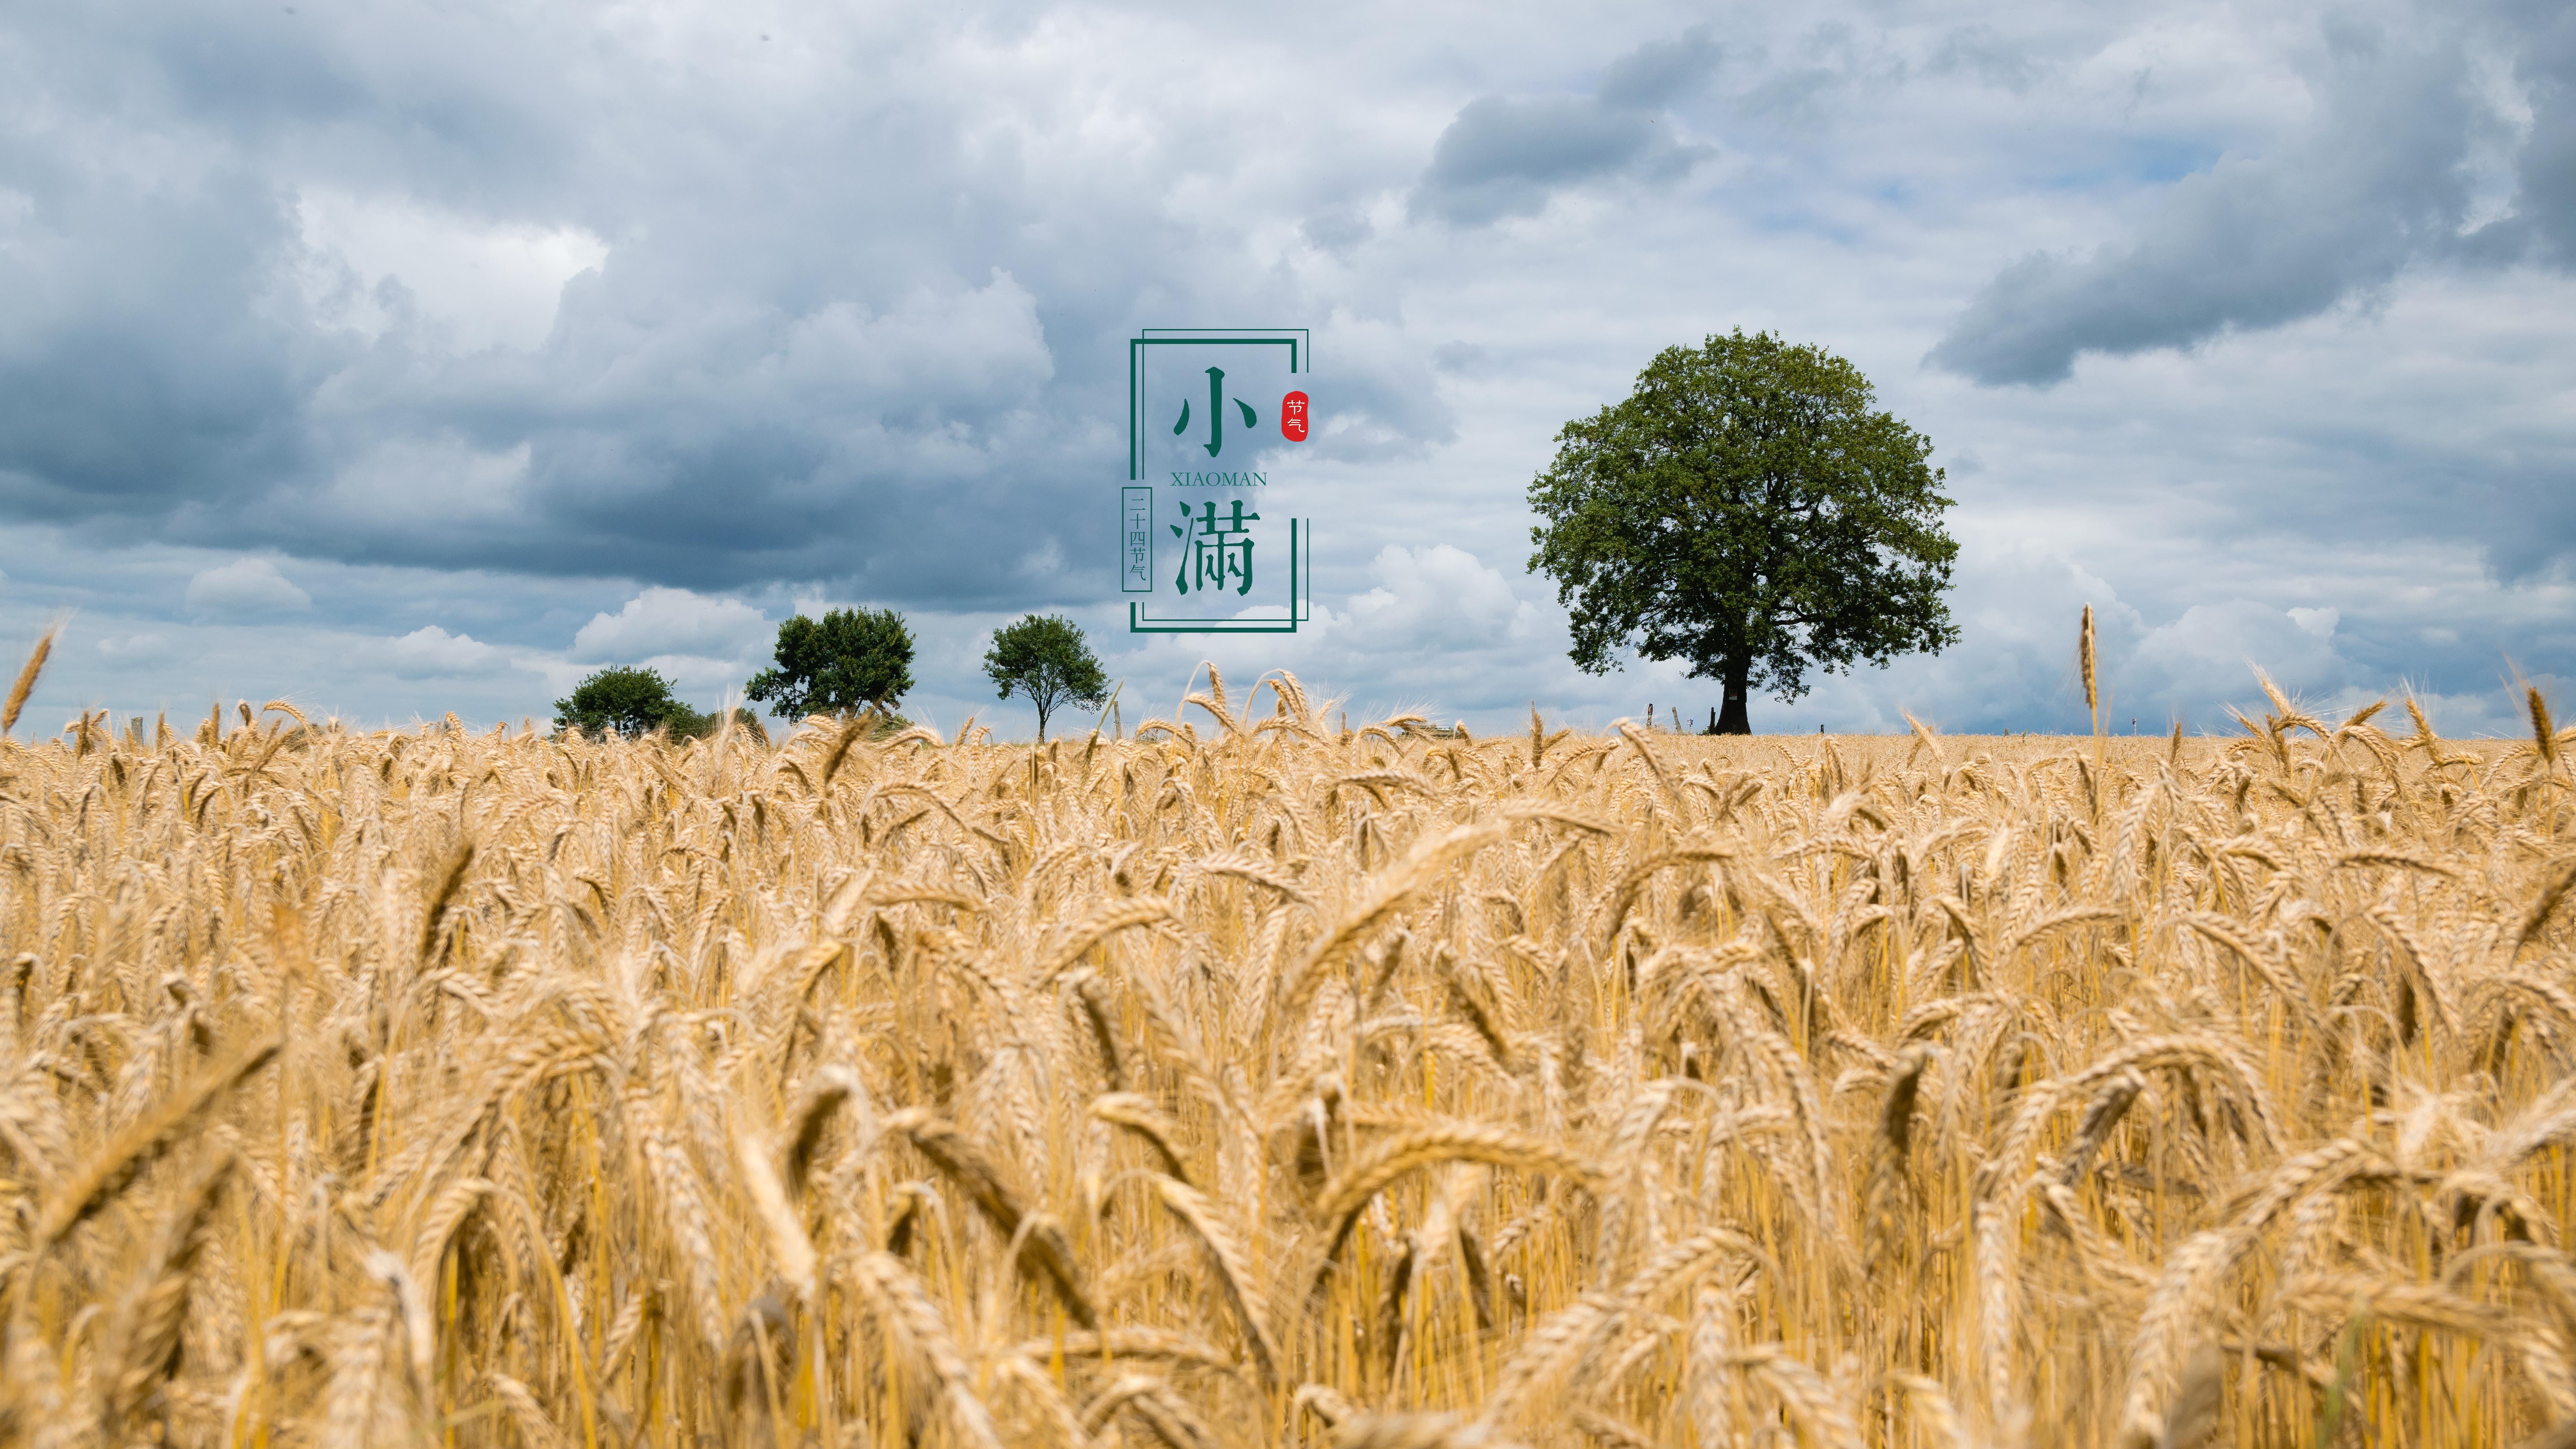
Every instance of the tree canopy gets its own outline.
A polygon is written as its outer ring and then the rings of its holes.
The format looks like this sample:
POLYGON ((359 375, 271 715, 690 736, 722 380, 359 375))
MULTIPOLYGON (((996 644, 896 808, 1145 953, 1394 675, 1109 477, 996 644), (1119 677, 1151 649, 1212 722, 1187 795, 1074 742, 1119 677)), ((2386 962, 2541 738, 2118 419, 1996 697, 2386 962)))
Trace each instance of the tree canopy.
POLYGON ((1528 501, 1541 517, 1529 566, 1550 574, 1572 615, 1573 662, 1593 674, 1617 667, 1616 650, 1627 645, 1649 660, 1688 659, 1691 675, 1723 681, 1719 733, 1748 733, 1747 692, 1760 687, 1787 701, 1806 693, 1810 667, 1839 673, 1861 659, 1882 667, 1900 653, 1941 650, 1959 636, 1943 600, 1958 546, 1942 529, 1944 471, 1928 466, 1931 441, 1876 405, 1873 388, 1854 366, 1824 350, 1740 331, 1660 352, 1639 376, 1631 397, 1564 426, 1554 462, 1531 482, 1528 501))
POLYGON ((1097 709, 1107 697, 1109 681, 1080 628, 1064 617, 1032 614, 997 631, 985 659, 985 670, 999 688, 999 698, 1007 699, 1017 691, 1033 705, 1038 715, 1038 739, 1043 743, 1048 719, 1057 708, 1070 703, 1097 709))
POLYGON ((815 713, 845 714, 869 707, 889 711, 914 682, 910 671, 915 644, 902 616, 892 609, 828 610, 819 622, 799 613, 780 624, 774 651, 775 666, 758 672, 745 686, 748 698, 768 703, 773 714, 792 719, 815 713))
POLYGON ((654 669, 616 666, 601 669, 582 679, 569 696, 555 702, 557 727, 588 732, 613 732, 630 739, 660 727, 667 727, 674 737, 701 734, 715 722, 673 696, 671 682, 654 669))

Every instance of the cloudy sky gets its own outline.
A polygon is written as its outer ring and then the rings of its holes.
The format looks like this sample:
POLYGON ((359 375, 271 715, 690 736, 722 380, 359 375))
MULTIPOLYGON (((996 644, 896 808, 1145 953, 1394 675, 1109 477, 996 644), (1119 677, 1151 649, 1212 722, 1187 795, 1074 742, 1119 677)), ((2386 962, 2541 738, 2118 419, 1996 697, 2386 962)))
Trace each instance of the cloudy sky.
POLYGON ((1618 399, 1657 349, 1741 326, 1825 346, 1857 363, 1949 469, 1959 645, 1753 706, 1756 729, 2057 729, 2082 718, 2070 661, 2078 609, 2094 604, 2119 727, 2221 729, 2257 667, 2327 704, 2412 686, 2451 734, 2513 730, 2508 681, 2576 679, 2576 11, 2546 3, 1237 6, 367 3, 363 0, 0 0, 0 651, 70 621, 27 721, 46 731, 83 706, 201 716, 211 699, 275 697, 363 722, 534 717, 602 663, 654 664, 706 708, 763 662, 778 620, 830 604, 893 604, 921 638, 915 717, 1031 728, 980 676, 985 636, 1021 611, 1064 610, 1092 627, 1136 717, 1170 710, 1202 656, 1238 683, 1280 665, 1366 714, 1398 706, 1508 728, 1529 704, 1593 724, 1675 704, 1703 719, 1718 690, 1668 664, 1575 672, 1552 585, 1530 574, 1526 487, 1562 422, 1618 399), (1141 326, 1311 326, 1318 430, 1291 480, 1317 526, 1316 626, 1291 640, 1127 636, 1114 588, 1125 338, 1141 326))

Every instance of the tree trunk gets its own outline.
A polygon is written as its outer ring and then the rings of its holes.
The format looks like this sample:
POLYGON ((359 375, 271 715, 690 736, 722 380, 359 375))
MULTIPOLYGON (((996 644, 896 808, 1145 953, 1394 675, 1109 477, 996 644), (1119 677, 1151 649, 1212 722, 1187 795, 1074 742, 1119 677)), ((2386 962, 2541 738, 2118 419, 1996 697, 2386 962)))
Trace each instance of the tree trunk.
POLYGON ((1747 735, 1751 733, 1747 709, 1749 673, 1749 661, 1729 660, 1724 667, 1724 686, 1723 705, 1716 721, 1714 733, 1721 735, 1747 735))

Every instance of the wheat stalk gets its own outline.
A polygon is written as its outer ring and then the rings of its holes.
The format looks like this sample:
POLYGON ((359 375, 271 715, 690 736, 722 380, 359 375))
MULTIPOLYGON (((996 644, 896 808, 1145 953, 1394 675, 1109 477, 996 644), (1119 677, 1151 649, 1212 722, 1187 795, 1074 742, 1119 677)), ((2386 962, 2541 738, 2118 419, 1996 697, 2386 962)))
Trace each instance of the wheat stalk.
POLYGON ((1274 674, 1268 714, 1205 680, 1213 730, 1015 747, 973 726, 876 745, 825 718, 783 744, 469 734, 451 719, 371 734, 280 708, 221 707, 196 738, 152 738, 91 711, 59 739, 0 744, 0 1438, 43 1443, 710 1445, 1457 1443, 1875 1444, 2309 1442, 2326 1422, 2394 1449, 2525 1439, 2576 1406, 2576 1284, 2556 1245, 2576 1202, 2558 1150, 2576 1141, 2575 1027, 2556 723, 2517 741, 2389 741, 2368 705, 2328 723, 2280 693, 2247 740, 1854 736, 1824 744, 1532 732, 1482 740, 1403 716, 1327 733, 1298 683, 1274 674))

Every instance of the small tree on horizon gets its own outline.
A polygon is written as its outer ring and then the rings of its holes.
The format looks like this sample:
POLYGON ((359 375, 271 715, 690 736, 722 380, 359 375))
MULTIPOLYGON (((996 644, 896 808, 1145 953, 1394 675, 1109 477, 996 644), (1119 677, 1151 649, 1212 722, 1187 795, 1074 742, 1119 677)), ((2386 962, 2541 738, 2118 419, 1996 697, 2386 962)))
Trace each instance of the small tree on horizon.
POLYGON ((1931 441, 1874 404, 1873 388, 1852 364, 1821 349, 1738 331, 1694 347, 1673 346, 1652 359, 1629 398, 1563 427, 1555 460, 1529 487, 1529 502, 1541 518, 1529 567, 1552 575, 1572 616, 1573 662, 1591 674, 1619 667, 1614 651, 1626 645, 1648 660, 1688 659, 1692 676, 1720 679, 1724 693, 1716 733, 1750 733, 1746 698, 1757 687, 1788 701, 1806 693, 1809 666, 1840 673, 1861 658, 1882 667, 1900 652, 1938 652, 1959 637, 1943 599, 1958 546, 1942 529, 1944 471, 1927 466, 1931 441))
POLYGON ((800 614, 781 622, 774 650, 775 666, 758 672, 744 687, 749 699, 769 703, 772 714, 792 719, 815 713, 848 714, 868 707, 889 712, 914 683, 910 670, 915 644, 902 615, 889 609, 828 610, 819 622, 800 614))
POLYGON ((582 680, 568 697, 555 702, 557 728, 614 733, 631 740, 666 725, 675 738, 698 734, 714 721, 673 696, 671 682, 654 669, 613 665, 596 671, 582 680))
POLYGON ((999 688, 999 698, 1008 699, 1016 690, 1034 706, 1038 717, 1038 741, 1043 744, 1049 715, 1068 703, 1096 708, 1107 698, 1109 680, 1079 627, 1062 617, 1031 614, 996 631, 984 668, 999 688))

